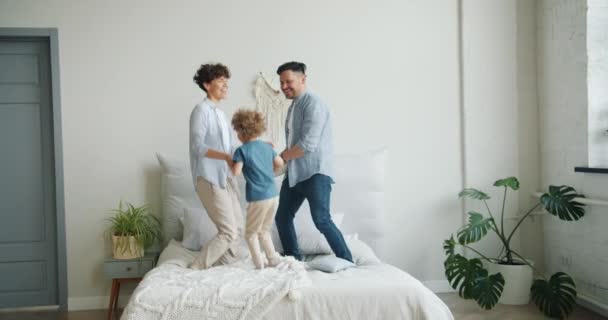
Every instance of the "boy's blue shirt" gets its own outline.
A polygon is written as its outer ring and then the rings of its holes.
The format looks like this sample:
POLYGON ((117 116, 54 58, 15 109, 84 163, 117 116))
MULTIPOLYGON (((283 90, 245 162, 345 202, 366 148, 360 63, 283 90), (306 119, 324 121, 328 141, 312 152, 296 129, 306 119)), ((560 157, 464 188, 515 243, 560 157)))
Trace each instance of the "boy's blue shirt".
POLYGON ((249 202, 265 200, 278 196, 278 191, 274 181, 273 161, 277 154, 269 143, 264 142, 257 140, 253 140, 248 142, 237 148, 233 156, 233 162, 243 162, 243 167, 242 171, 246 181, 246 200, 249 202))

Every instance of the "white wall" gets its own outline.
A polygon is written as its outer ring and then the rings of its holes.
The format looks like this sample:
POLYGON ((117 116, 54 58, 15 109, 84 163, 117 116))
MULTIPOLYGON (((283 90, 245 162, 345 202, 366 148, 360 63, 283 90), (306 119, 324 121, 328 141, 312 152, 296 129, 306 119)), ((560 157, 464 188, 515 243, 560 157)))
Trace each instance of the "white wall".
MULTIPOLYGON (((500 228, 500 214, 504 189, 491 186, 498 179, 515 176, 520 180, 521 189, 517 192, 509 190, 505 209, 505 232, 508 236, 516 220, 507 219, 529 208, 532 200, 529 194, 538 188, 538 135, 536 127, 538 112, 536 100, 535 73, 534 5, 528 1, 476 0, 464 0, 463 5, 463 55, 464 115, 465 185, 485 191, 493 198, 487 201, 500 228)), ((499 240, 492 235, 473 246, 489 257, 496 257, 501 247, 499 240)), ((512 248, 542 264, 542 250, 537 246, 524 246, 525 250, 519 251, 519 236, 512 239, 512 248)), ((466 200, 465 211, 477 211, 487 216, 487 211, 482 202, 466 200)), ((525 226, 533 231, 539 228, 533 224, 525 226)), ((536 233, 529 231, 526 239, 532 239, 536 233)))
MULTIPOLYGON (((588 92, 587 81, 588 77, 587 58, 587 0, 542 0, 537 5, 538 41, 538 89, 540 113, 541 161, 541 186, 569 184, 590 198, 608 199, 608 179, 605 175, 574 173, 574 167, 588 165, 588 92)), ((608 225, 608 215, 605 207, 586 206, 586 216, 578 222, 567 223, 552 217, 544 218, 544 229, 546 269, 550 273, 561 271, 567 272, 576 279, 579 296, 590 297, 608 306, 608 252, 606 248, 608 237, 605 230, 608 225)))
MULTIPOLYGON (((518 161, 519 165, 518 176, 521 182, 519 194, 518 210, 520 215, 525 213, 538 203, 539 199, 531 195, 541 189, 540 180, 540 166, 539 113, 537 89, 537 69, 536 2, 527 0, 517 0, 517 48, 518 128, 518 161)), ((544 272, 544 249, 542 220, 532 217, 520 226, 519 251, 525 257, 534 261, 534 265, 540 272, 544 272)))
MULTIPOLYGON (((109 242, 104 239, 105 219, 121 198, 136 203, 148 202, 158 211, 158 174, 154 151, 187 158, 187 127, 189 112, 202 95, 190 79, 199 64, 211 61, 221 61, 232 68, 231 95, 225 104, 229 116, 238 106, 253 106, 252 85, 257 71, 272 74, 279 64, 292 59, 305 61, 309 66, 309 84, 329 103, 335 118, 335 136, 338 152, 370 150, 382 144, 389 147, 388 241, 385 259, 423 280, 442 280, 443 276, 441 241, 461 224, 461 211, 456 195, 461 187, 461 169, 457 2, 448 0, 390 1, 311 1, 304 3, 277 1, 182 1, 177 4, 161 1, 68 1, 0 0, 0 27, 57 27, 59 31, 67 241, 70 307, 103 307, 109 290, 108 281, 102 278, 101 263, 109 253, 109 242)), ((497 80, 476 89, 469 87, 472 101, 477 90, 487 91, 478 107, 492 107, 482 112, 499 112, 490 119, 473 119, 468 122, 508 119, 498 130, 491 130, 493 139, 502 139, 515 129, 516 115, 506 110, 517 102, 512 95, 515 89, 514 61, 503 67, 491 65, 514 57, 499 56, 477 67, 496 68, 497 77, 507 76, 507 81, 497 80), (494 87, 508 85, 506 93, 494 87)), ((507 48, 514 46, 513 25, 497 27, 496 31, 508 38, 507 48)), ((469 149, 468 158, 483 162, 479 156, 493 153, 469 149)), ((503 21, 501 1, 494 1, 496 20, 503 21)), ((516 165, 499 164, 500 173, 517 169, 516 165)), ((506 148, 517 148, 516 140, 511 137, 504 142, 506 148)), ((494 29, 494 20, 488 19, 483 29, 489 33, 494 29)), ((513 24, 513 9, 509 4, 506 24, 513 24)), ((500 150, 488 139, 479 146, 500 150)), ((484 161, 484 170, 493 170, 493 161, 484 161)))

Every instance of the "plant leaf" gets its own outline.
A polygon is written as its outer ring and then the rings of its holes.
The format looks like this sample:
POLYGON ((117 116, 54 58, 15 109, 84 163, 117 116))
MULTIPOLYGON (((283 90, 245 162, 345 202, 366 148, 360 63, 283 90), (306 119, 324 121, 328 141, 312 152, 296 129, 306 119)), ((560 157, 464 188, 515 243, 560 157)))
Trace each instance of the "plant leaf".
POLYGON ((454 254, 456 255, 449 256, 444 263, 446 276, 453 289, 457 289, 460 297, 466 299, 472 299, 476 298, 473 288, 475 287, 477 279, 481 276, 483 268, 480 259, 474 258, 469 260, 459 254, 454 254))
MULTIPOLYGON (((123 236, 134 236, 138 244, 146 248, 153 244, 156 241, 160 241, 162 236, 160 220, 150 212, 149 206, 144 205, 137 208, 128 202, 124 203, 121 201, 118 209, 112 210, 113 216, 108 219, 110 222, 110 230, 112 234, 123 236)), ((119 247, 124 247, 124 252, 128 247, 128 242, 119 244, 119 247)))
POLYGON ((546 316, 561 319, 567 317, 573 310, 577 295, 575 283, 571 277, 565 273, 559 272, 551 276, 550 280, 539 279, 535 280, 532 286, 531 291, 533 301, 546 316))
POLYGON ((508 177, 508 178, 497 180, 494 184, 494 186, 500 187, 501 186, 508 187, 512 189, 513 190, 518 190, 519 188, 520 183, 516 177, 508 177))
POLYGON ((443 247, 445 254, 449 257, 453 255, 454 255, 456 242, 455 241, 453 236, 451 236, 450 239, 446 240, 444 240, 443 247))
POLYGON ((475 299, 479 306, 487 310, 492 309, 498 302, 501 296, 504 287, 505 281, 501 273, 497 273, 488 277, 488 272, 483 269, 473 289, 475 299))
POLYGON ((574 200, 576 198, 584 198, 584 196, 577 194, 574 188, 567 186, 549 186, 549 192, 541 195, 541 203, 548 212, 562 220, 573 221, 578 220, 585 215, 585 209, 583 208, 585 205, 574 200))
POLYGON ((459 230, 457 236, 460 244, 464 244, 473 243, 478 241, 486 235, 489 229, 491 229, 493 219, 491 218, 484 219, 482 214, 473 211, 468 213, 469 215, 469 223, 459 230))
POLYGON ((476 189, 472 188, 468 188, 463 190, 459 193, 459 198, 466 197, 479 200, 487 200, 491 198, 485 193, 476 189))

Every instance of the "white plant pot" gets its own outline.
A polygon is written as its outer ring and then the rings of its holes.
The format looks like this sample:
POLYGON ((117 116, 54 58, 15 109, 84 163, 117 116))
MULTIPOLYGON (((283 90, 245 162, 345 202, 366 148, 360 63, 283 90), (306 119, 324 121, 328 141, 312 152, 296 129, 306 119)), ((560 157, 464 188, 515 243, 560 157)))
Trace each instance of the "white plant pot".
POLYGON ((134 259, 139 258, 144 256, 144 249, 137 243, 136 239, 132 236, 126 237, 122 236, 118 236, 112 235, 113 249, 113 259, 134 259))
MULTIPOLYGON (((498 302, 501 304, 512 305, 523 305, 528 304, 530 300, 531 288, 533 280, 533 271, 531 267, 525 264, 521 265, 506 265, 491 263, 489 263, 489 274, 491 275, 500 272, 505 280, 505 283, 501 297, 498 302)), ((534 264, 529 260, 527 260, 532 265, 534 264)))

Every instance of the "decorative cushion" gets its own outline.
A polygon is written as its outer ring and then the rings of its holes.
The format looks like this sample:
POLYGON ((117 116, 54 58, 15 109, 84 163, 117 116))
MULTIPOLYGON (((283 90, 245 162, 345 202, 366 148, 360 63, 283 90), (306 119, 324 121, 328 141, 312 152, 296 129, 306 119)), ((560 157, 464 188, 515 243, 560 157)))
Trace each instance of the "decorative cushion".
POLYGON ((171 239, 168 244, 166 248, 163 250, 158 259, 157 266, 159 266, 166 263, 173 264, 186 268, 196 258, 198 253, 190 251, 183 247, 181 243, 172 239, 171 239))
POLYGON ((214 223, 210 219, 205 210, 198 208, 184 208, 184 215, 181 219, 183 227, 183 235, 182 246, 187 249, 195 251, 198 251, 217 234, 217 229, 214 223))
POLYGON ((339 258, 334 255, 326 255, 317 258, 309 262, 308 261, 308 266, 313 269, 321 271, 330 273, 334 273, 348 268, 355 267, 355 264, 345 259, 339 258))

